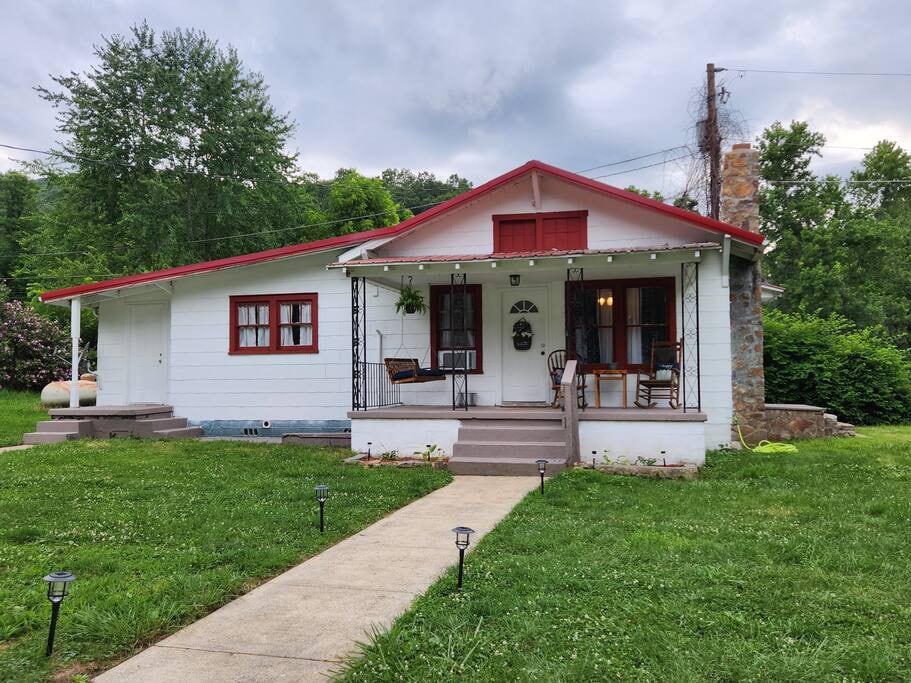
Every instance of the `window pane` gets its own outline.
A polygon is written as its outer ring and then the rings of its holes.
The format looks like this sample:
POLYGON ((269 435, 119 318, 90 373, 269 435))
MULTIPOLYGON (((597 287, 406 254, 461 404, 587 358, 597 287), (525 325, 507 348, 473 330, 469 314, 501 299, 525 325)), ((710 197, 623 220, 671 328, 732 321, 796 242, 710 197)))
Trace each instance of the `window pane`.
POLYGON ((454 298, 456 306, 451 310, 453 296, 447 292, 440 296, 440 308, 438 313, 439 349, 467 348, 472 350, 477 348, 474 327, 474 297, 470 291, 463 297, 457 292, 454 298))
POLYGON ((268 347, 270 344, 270 331, 268 326, 263 327, 256 327, 257 335, 257 347, 268 347))
POLYGON ((598 315, 599 326, 613 326, 613 310, 614 302, 612 289, 606 288, 597 290, 598 315))
POLYGON ((648 287, 634 288, 627 288, 627 324, 631 325, 646 324, 655 324, 662 325, 667 323, 667 305, 666 290, 662 287, 648 287))
POLYGON ((628 362, 632 364, 649 364, 651 361, 651 352, 652 346, 655 341, 666 341, 667 337, 667 326, 650 326, 648 327, 629 327, 627 331, 628 362))

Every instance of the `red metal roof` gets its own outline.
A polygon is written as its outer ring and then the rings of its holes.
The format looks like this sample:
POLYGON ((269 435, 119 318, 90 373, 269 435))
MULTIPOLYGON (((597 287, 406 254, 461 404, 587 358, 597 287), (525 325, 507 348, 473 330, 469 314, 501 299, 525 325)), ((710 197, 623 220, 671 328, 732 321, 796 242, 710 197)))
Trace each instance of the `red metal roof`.
POLYGON ((450 210, 474 200, 533 170, 554 176, 613 198, 629 202, 659 213, 679 219, 712 232, 723 234, 756 246, 762 245, 764 240, 761 235, 608 185, 536 160, 532 160, 516 168, 396 225, 316 241, 237 256, 116 278, 95 283, 79 285, 45 292, 40 298, 46 303, 86 294, 175 279, 192 275, 356 245, 374 239, 401 235, 450 210))

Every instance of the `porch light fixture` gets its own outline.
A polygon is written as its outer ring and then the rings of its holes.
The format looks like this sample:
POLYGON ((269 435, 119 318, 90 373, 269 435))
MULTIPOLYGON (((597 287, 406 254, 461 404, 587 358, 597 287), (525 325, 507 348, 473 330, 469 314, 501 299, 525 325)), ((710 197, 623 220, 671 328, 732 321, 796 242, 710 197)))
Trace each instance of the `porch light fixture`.
POLYGON ((316 500, 318 501, 320 509, 320 532, 324 533, 324 507, 329 495, 329 486, 322 484, 315 487, 316 500))
POLYGON ((547 460, 543 459, 539 459, 535 461, 537 466, 540 477, 540 492, 543 496, 544 492, 544 478, 546 470, 547 460))
POLYGON ((464 554, 470 542, 470 537, 475 531, 468 527, 460 526, 453 529, 452 530, 456 537, 455 543, 459 551, 459 566, 457 584, 457 590, 461 590, 463 581, 464 558, 464 554))
POLYGON ((48 599, 51 603, 52 609, 51 618, 46 648, 46 656, 51 656, 53 647, 60 606, 62 602, 68 593, 68 585, 76 579, 75 575, 67 571, 57 571, 51 573, 44 577, 44 581, 48 583, 47 595, 48 599))
POLYGON ((518 274, 510 274, 509 277, 509 281, 511 286, 519 286, 520 282, 520 275, 518 274))

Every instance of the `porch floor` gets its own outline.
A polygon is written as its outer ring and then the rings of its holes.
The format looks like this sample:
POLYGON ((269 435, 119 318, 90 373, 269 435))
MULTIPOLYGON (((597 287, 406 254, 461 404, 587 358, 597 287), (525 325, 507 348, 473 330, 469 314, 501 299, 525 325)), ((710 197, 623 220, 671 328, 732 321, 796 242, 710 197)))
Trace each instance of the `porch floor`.
MULTIPOLYGON (((440 405, 403 405, 348 412, 348 417, 352 419, 427 419, 554 420, 562 417, 564 411, 548 406, 535 407, 489 406, 479 406, 454 410, 450 406, 440 405)), ((657 422, 705 422, 707 418, 706 413, 658 407, 649 409, 633 408, 597 408, 590 407, 578 411, 579 420, 638 422, 642 421, 657 422)))

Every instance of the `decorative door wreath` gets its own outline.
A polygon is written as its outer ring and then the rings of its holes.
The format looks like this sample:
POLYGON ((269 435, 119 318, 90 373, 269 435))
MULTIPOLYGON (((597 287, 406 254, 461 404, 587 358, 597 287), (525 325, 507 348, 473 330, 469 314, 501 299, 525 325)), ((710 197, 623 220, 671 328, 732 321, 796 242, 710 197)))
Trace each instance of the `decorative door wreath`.
POLYGON ((532 327, 525 317, 522 317, 513 324, 512 335, 514 349, 520 351, 526 351, 530 349, 532 345, 533 332, 532 327))

